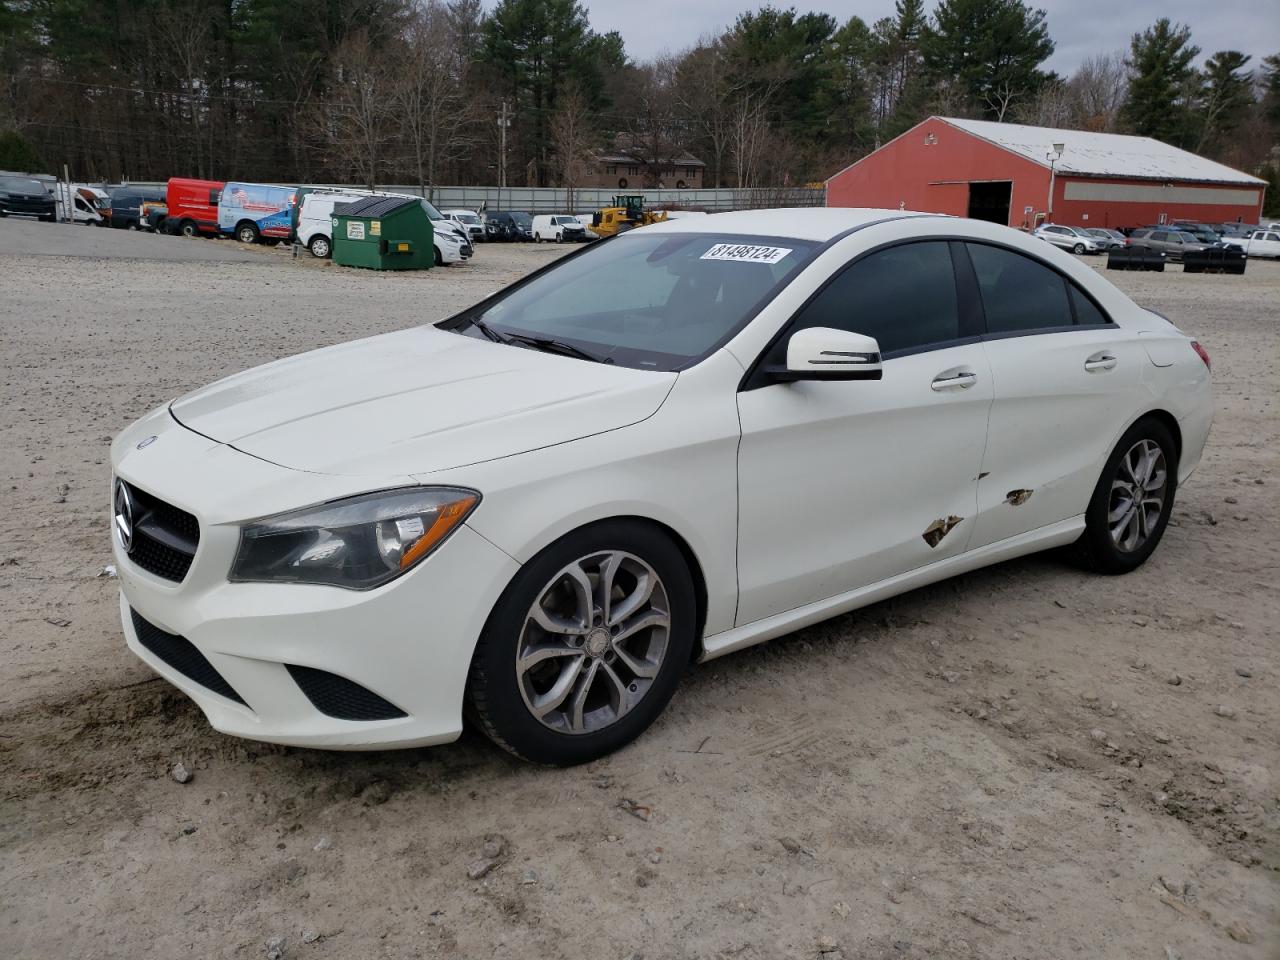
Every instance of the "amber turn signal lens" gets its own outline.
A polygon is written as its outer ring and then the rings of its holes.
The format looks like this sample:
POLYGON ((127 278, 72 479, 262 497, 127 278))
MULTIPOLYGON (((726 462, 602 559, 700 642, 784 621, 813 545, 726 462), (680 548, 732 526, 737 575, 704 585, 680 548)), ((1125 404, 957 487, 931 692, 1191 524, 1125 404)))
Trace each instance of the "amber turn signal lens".
POLYGON ((399 567, 403 570, 411 566, 452 530, 467 514, 477 501, 476 496, 468 496, 442 506, 439 510, 432 524, 417 541, 402 554, 399 567))

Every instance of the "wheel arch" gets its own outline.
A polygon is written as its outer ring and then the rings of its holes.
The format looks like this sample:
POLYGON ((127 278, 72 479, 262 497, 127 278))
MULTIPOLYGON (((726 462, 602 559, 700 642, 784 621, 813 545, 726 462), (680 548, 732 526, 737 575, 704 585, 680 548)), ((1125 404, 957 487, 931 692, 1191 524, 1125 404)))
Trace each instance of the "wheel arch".
POLYGON ((1175 454, 1180 462, 1182 458, 1183 446, 1183 439, 1180 425, 1176 417, 1168 411, 1162 408, 1154 408, 1138 415, 1128 424, 1124 428, 1117 437, 1117 441, 1133 425, 1146 419, 1152 419, 1157 421, 1169 431, 1175 444, 1175 454))
MULTIPOLYGON (((566 538, 601 524, 620 522, 646 526, 659 532, 679 550, 689 570, 695 597, 695 632, 691 652, 691 662, 697 662, 703 654, 703 639, 709 606, 707 580, 703 565, 689 540, 671 525, 653 517, 641 514, 624 512, 595 518, 568 529, 560 530, 528 552, 529 560, 554 546, 566 538)), ((499 595, 490 611, 491 617, 503 597, 499 595)))

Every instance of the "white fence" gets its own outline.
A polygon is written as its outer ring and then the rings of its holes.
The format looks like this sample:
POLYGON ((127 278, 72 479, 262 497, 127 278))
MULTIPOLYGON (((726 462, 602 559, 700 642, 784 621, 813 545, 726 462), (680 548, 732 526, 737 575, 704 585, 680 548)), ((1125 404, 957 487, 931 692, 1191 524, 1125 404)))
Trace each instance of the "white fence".
MULTIPOLYGON (((452 208, 525 211, 531 213, 586 213, 610 204, 614 196, 620 193, 642 194, 649 208, 676 207, 714 212, 771 207, 821 206, 825 204, 825 190, 821 188, 799 187, 743 189, 640 189, 625 191, 606 188, 578 188, 568 192, 563 188, 548 188, 472 186, 439 186, 427 189, 427 195, 438 208, 452 208)), ((385 184, 376 189, 392 192, 419 193, 417 185, 385 184)), ((346 184, 310 184, 314 186, 345 187, 359 192, 365 187, 346 184)), ((164 188, 164 183, 137 183, 133 186, 164 188)))

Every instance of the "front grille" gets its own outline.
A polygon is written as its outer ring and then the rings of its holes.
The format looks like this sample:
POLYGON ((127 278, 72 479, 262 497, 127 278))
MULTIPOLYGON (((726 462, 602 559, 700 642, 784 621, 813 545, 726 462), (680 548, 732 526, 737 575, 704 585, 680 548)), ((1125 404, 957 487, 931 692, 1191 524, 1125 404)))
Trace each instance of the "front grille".
POLYGON ((243 700, 195 645, 183 637, 165 632, 142 617, 135 611, 131 609, 132 622, 140 644, 159 659, 189 679, 226 698, 248 706, 243 700))
POLYGON ((321 713, 337 719, 363 721, 394 719, 407 716, 405 712, 371 691, 348 679, 316 668, 286 664, 287 669, 301 690, 321 713))
POLYGON ((134 502, 133 542, 129 557, 134 564, 155 575, 179 583, 185 579, 195 554, 200 538, 199 524, 196 517, 130 484, 126 484, 134 502))

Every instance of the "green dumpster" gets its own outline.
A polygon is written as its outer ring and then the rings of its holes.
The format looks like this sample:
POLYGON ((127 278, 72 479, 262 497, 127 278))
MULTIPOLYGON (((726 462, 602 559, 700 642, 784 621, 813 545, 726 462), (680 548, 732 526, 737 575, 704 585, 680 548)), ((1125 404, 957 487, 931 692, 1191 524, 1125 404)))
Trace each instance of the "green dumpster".
POLYGON ((333 261, 340 265, 386 270, 425 269, 435 265, 433 225, 422 203, 415 198, 373 196, 334 206, 332 219, 333 261))

